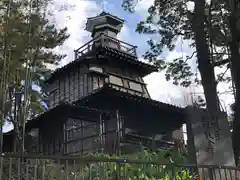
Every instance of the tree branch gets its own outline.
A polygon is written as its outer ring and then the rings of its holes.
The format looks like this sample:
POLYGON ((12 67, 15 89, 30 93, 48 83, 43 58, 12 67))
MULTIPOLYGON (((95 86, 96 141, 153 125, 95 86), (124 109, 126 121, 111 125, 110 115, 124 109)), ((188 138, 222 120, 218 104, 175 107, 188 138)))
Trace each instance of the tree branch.
POLYGON ((191 56, 187 56, 185 62, 185 64, 188 60, 193 58, 193 57, 197 52, 198 51, 194 51, 191 56))
MULTIPOLYGON (((228 67, 221 76, 220 79, 222 79, 226 73, 230 68, 228 67)), ((218 85, 220 81, 218 81, 217 84, 218 85)))
POLYGON ((230 60, 229 59, 225 59, 223 60, 218 62, 214 62, 213 65, 215 67, 221 66, 226 64, 230 62, 230 60))

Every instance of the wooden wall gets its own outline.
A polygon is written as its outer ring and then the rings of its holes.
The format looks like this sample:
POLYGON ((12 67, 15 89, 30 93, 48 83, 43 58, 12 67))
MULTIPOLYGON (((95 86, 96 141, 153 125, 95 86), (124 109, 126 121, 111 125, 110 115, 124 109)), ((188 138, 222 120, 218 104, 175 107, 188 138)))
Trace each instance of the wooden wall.
POLYGON ((99 88, 101 88, 105 83, 109 83, 113 85, 113 88, 133 94, 146 97, 146 98, 150 98, 148 91, 142 77, 138 76, 136 72, 130 69, 124 69, 118 68, 111 66, 110 67, 101 65, 92 65, 90 66, 86 66, 76 68, 70 72, 62 74, 59 79, 54 81, 53 83, 48 86, 47 90, 49 93, 49 107, 52 108, 58 105, 60 101, 65 101, 71 103, 99 88), (104 73, 109 73, 109 77, 106 79, 99 74, 95 73, 94 74, 89 72, 89 67, 100 67, 104 73))
POLYGON ((52 108, 58 105, 60 101, 65 101, 71 103, 88 94, 94 90, 98 88, 103 86, 103 80, 98 77, 92 76, 92 75, 88 73, 88 69, 87 67, 83 67, 75 70, 71 72, 63 74, 59 79, 60 80, 56 80, 48 87, 49 97, 49 107, 52 108))
POLYGON ((87 117, 79 117, 77 118, 68 118, 68 120, 66 124, 65 125, 65 143, 66 147, 65 152, 67 154, 78 153, 78 152, 82 153, 85 151, 91 151, 92 149, 96 149, 100 142, 100 137, 99 137, 101 125, 99 119, 95 119, 95 122, 86 118, 87 117))
POLYGON ((65 140, 66 148, 65 152, 66 154, 70 154, 92 152, 102 149, 108 152, 112 152, 115 141, 116 143, 117 137, 117 132, 118 126, 116 117, 104 116, 103 116, 99 114, 99 119, 95 119, 95 121, 88 119, 90 117, 87 117, 69 118, 65 126, 65 140))
POLYGON ((63 118, 62 119, 58 118, 56 122, 54 118, 54 120, 49 118, 47 122, 46 123, 42 123, 40 127, 39 126, 38 141, 38 145, 37 150, 40 154, 41 153, 48 155, 54 155, 63 153, 64 149, 63 145, 64 141, 64 135, 63 126, 64 124, 62 120, 63 118))

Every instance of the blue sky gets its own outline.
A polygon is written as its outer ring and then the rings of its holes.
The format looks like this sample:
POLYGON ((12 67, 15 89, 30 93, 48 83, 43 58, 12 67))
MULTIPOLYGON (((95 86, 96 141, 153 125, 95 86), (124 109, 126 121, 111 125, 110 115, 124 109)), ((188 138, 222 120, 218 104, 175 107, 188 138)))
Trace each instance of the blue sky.
MULTIPOLYGON (((54 23, 56 23, 59 28, 67 27, 70 34, 70 37, 63 46, 56 50, 64 52, 69 56, 61 62, 61 66, 73 60, 73 50, 79 47, 91 39, 90 33, 84 30, 87 17, 97 16, 103 9, 101 4, 102 0, 55 0, 51 9, 54 13, 54 23), (75 6, 66 11, 58 11, 59 7, 65 5, 75 6)), ((135 13, 126 12, 121 6, 122 0, 104 0, 104 10, 125 20, 125 23, 119 35, 120 39, 134 45, 138 45, 138 51, 139 59, 142 59, 141 55, 149 48, 146 42, 150 37, 136 33, 135 31, 137 23, 142 20, 147 16, 147 10, 154 0, 140 0, 135 9, 135 13)), ((203 93, 202 87, 191 87, 186 89, 173 85, 172 83, 165 80, 164 72, 160 72, 158 73, 154 73, 144 78, 145 81, 148 85, 148 89, 152 98, 164 102, 171 103, 177 105, 185 105, 191 103, 190 101, 189 94, 199 94, 203 93)), ((166 51, 163 52, 162 57, 163 58, 170 61, 178 57, 192 54, 193 50, 189 48, 190 42, 182 41, 180 38, 176 43, 176 47, 174 51, 170 52, 166 51)), ((228 108, 233 101, 233 97, 228 94, 220 95, 221 103, 228 108)), ((217 89, 221 92, 227 89, 227 84, 219 84, 217 89)), ((191 63, 193 70, 197 71, 196 63, 191 63)), ((225 70, 215 69, 218 73, 225 70)), ((190 3, 188 8, 194 8, 190 3)))
MULTIPOLYGON (((103 10, 101 4, 100 0, 56 0, 54 5, 52 8, 55 12, 54 20, 58 27, 68 27, 68 30, 71 36, 70 37, 63 46, 56 50, 64 52, 68 55, 67 58, 62 61, 61 66, 73 60, 73 50, 79 47, 91 39, 90 34, 84 30, 87 17, 95 16, 103 10), (56 10, 63 4, 74 5, 74 7, 67 11, 58 12, 60 11, 56 10)), ((125 11, 121 6, 121 1, 105 0, 104 10, 125 20, 125 23, 119 35, 120 39, 134 45, 138 46, 138 54, 140 59, 142 55, 148 48, 146 41, 150 38, 145 35, 140 35, 137 33, 135 31, 137 23, 145 18, 147 14, 147 9, 151 4, 153 0, 142 0, 136 7, 136 12, 132 14, 125 11)), ((183 104, 183 94, 186 92, 183 88, 175 86, 170 82, 166 82, 165 78, 164 73, 153 73, 145 78, 145 82, 148 84, 148 88, 150 92, 152 98, 165 102, 170 102, 177 105, 183 104)), ((165 51, 162 55, 162 57, 170 60, 183 55, 181 51, 182 48, 181 43, 178 42, 178 45, 175 51, 171 52, 165 51)), ((189 49, 187 45, 183 45, 183 51, 185 52, 189 52, 189 49)))

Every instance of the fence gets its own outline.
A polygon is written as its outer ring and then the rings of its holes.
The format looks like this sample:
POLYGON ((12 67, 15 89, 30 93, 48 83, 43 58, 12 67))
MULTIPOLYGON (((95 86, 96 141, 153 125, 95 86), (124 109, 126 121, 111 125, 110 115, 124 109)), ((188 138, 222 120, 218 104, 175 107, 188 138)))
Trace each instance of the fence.
POLYGON ((23 156, 11 155, 2 155, 0 158, 0 179, 3 180, 98 180, 151 180, 185 180, 189 179, 208 180, 208 174, 210 170, 213 174, 213 178, 210 180, 238 180, 240 176, 240 169, 232 167, 204 166, 184 165, 169 164, 165 165, 159 163, 153 162, 134 161, 125 159, 115 159, 95 157, 87 157, 65 156, 60 157, 52 156, 41 156, 27 155, 23 156), (200 177, 198 172, 200 172, 200 177))

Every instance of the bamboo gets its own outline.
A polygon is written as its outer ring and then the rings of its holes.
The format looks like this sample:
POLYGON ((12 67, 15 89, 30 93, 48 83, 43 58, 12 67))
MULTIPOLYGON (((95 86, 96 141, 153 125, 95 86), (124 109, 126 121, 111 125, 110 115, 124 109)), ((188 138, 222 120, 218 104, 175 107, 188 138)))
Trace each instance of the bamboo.
POLYGON ((30 83, 30 77, 31 65, 32 55, 31 57, 32 49, 31 40, 32 36, 31 31, 32 26, 31 22, 32 6, 32 0, 30 0, 29 9, 29 17, 28 22, 29 26, 28 29, 28 53, 26 63, 25 73, 24 90, 24 98, 23 115, 21 120, 22 126, 22 136, 21 153, 24 153, 25 147, 24 148, 25 142, 25 123, 27 119, 29 98, 29 89, 31 84, 30 83))
POLYGON ((1 98, 2 96, 1 109, 1 119, 2 123, 0 126, 0 152, 2 155, 3 139, 3 124, 5 116, 4 112, 5 110, 5 104, 6 98, 7 92, 6 94, 7 82, 7 76, 9 69, 8 71, 9 66, 8 59, 9 61, 8 53, 9 49, 8 44, 8 30, 10 13, 11 5, 11 0, 9 0, 6 14, 7 14, 6 21, 6 27, 4 35, 4 42, 3 63, 3 67, 1 77, 0 95, 1 98))

